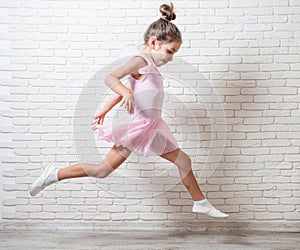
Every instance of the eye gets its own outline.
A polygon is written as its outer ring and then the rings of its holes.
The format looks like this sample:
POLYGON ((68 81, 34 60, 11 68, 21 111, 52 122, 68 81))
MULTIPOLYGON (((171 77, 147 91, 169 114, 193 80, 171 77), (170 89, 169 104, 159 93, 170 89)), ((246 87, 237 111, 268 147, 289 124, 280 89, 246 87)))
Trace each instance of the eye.
POLYGON ((168 55, 169 54, 170 54, 174 53, 170 50, 167 50, 168 55))

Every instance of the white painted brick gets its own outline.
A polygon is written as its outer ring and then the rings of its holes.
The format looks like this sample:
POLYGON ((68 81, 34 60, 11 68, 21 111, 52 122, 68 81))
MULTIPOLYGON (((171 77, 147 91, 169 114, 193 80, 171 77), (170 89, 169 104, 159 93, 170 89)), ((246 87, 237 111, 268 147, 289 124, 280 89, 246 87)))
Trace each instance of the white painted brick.
POLYGON ((197 214, 190 213, 190 211, 187 212, 189 213, 174 213, 168 214, 168 219, 173 220, 192 220, 196 219, 197 214))
POLYGON ((2 212, 1 215, 2 215, 2 219, 9 219, 22 220, 26 219, 25 220, 29 218, 28 214, 27 212, 21 213, 23 212, 2 212))
POLYGON ((284 219, 289 220, 293 220, 291 221, 295 220, 299 220, 299 213, 292 212, 290 213, 285 213, 284 215, 284 219))
POLYGON ((45 205, 41 208, 43 208, 43 212, 69 212, 69 206, 65 206, 67 205, 64 206, 60 205, 61 206, 53 205, 45 205))
POLYGON ((42 206, 36 205, 31 205, 27 206, 21 205, 22 206, 18 205, 16 207, 16 212, 20 212, 20 213, 24 212, 25 213, 29 211, 32 212, 41 212, 42 210, 42 206))
POLYGON ((4 199, 3 201, 3 205, 7 206, 22 205, 26 205, 28 204, 28 200, 26 199, 4 199))
POLYGON ((39 57, 39 63, 44 64, 48 64, 52 65, 55 64, 53 65, 60 64, 66 64, 66 59, 62 58, 48 57, 39 57))
POLYGON ((255 219, 260 220, 266 219, 269 220, 276 220, 276 219, 278 220, 283 219, 283 213, 276 213, 266 212, 264 213, 256 213, 255 215, 255 219))
POLYGON ((56 204, 56 198, 44 198, 43 196, 43 199, 31 199, 30 202, 32 204, 38 205, 51 204, 56 204))
POLYGON ((247 184, 257 183, 261 183, 262 179, 261 177, 239 177, 235 178, 234 182, 236 183, 240 183, 244 184, 249 183, 247 184))
POLYGON ((292 194, 290 190, 284 190, 286 191, 280 190, 270 190, 268 191, 264 191, 263 196, 264 197, 268 197, 266 198, 271 197, 276 198, 276 197, 280 198, 285 197, 292 197, 292 194))
POLYGON ((231 48, 230 51, 231 53, 229 54, 236 55, 240 55, 242 49, 244 55, 258 55, 259 53, 259 49, 257 48, 231 48))
POLYGON ((245 126, 247 124, 271 124, 275 121, 274 120, 273 118, 245 118, 244 121, 245 126))
POLYGON ((126 221, 130 220, 135 221, 139 219, 139 213, 131 213, 125 212, 127 213, 112 213, 111 216, 111 220, 116 221, 122 221, 126 220, 126 221))
POLYGON ((53 213, 49 213, 51 212, 46 213, 42 212, 36 212, 32 213, 29 213, 28 217, 31 219, 47 220, 51 220, 55 219, 55 215, 57 214, 53 213))
POLYGON ((228 66, 226 65, 218 65, 214 64, 216 65, 204 65, 200 66, 201 73, 202 72, 207 72, 222 71, 220 72, 226 71, 227 73, 228 69, 228 66))
POLYGON ((167 218, 167 214, 159 213, 144 213, 140 214, 140 219, 143 220, 149 221, 158 220, 166 220, 167 218))
POLYGON ((286 198, 282 197, 284 198, 280 198, 280 203, 285 205, 285 204, 289 205, 294 204, 299 204, 299 200, 300 200, 299 198, 292 197, 290 198, 286 198))
POLYGON ((82 212, 60 212, 56 211, 55 214, 55 219, 72 220, 78 220, 82 219, 83 215, 82 217, 82 212))
POLYGON ((254 219, 254 215, 253 212, 240 212, 236 214, 232 214, 231 216, 233 219, 244 220, 252 220, 254 219))
MULTIPOLYGON (((93 142, 86 141, 84 126, 78 135, 82 142, 79 147, 73 145, 73 121, 78 98, 87 81, 99 70, 115 59, 126 43, 138 43, 149 23, 157 18, 157 8, 153 2, 136 2, 129 0, 122 6, 117 2, 77 1, 12 1, 3 2, 0 14, 2 37, 0 54, 1 78, 7 88, 0 96, 6 104, 0 107, 5 124, 1 126, 1 153, 5 167, 0 178, 4 191, 4 196, 0 198, 2 219, 17 220, 53 220, 122 221, 179 220, 194 219, 198 216, 191 213, 192 199, 180 181, 176 165, 171 168, 161 160, 146 165, 141 158, 132 156, 130 161, 106 179, 99 180, 101 187, 82 178, 50 186, 37 198, 28 199, 28 190, 31 183, 41 173, 44 162, 56 162, 58 166, 65 166, 76 160, 78 149, 85 153, 84 160, 99 160, 93 142)), ((293 0, 260 0, 254 1, 221 0, 217 1, 191 1, 175 3, 175 7, 185 11, 178 14, 176 21, 182 32, 184 42, 177 56, 184 61, 168 71, 187 82, 185 89, 172 82, 165 85, 166 90, 172 87, 179 101, 164 106, 168 113, 165 118, 176 138, 185 151, 190 151, 202 144, 194 169, 197 179, 209 200, 238 220, 274 220, 297 221, 300 217, 294 212, 299 202, 299 177, 296 172, 299 167, 299 81, 300 74, 299 53, 299 3, 293 0), (203 178, 202 165, 214 151, 216 146, 225 143, 220 159, 209 159, 221 162, 213 177, 203 178), (195 122, 188 112, 184 113, 181 103, 187 103, 197 117, 199 132, 194 134, 195 122), (201 94, 191 94, 191 89, 201 94)), ((90 117, 89 106, 103 92, 91 90, 84 96, 86 117, 90 117)), ((104 155, 112 145, 99 142, 99 148, 104 155)), ((85 125, 87 118, 77 117, 85 125)))
MULTIPOLYGON (((51 198, 62 197, 69 198, 71 193, 70 191, 51 191, 54 190, 55 190, 53 185, 49 187, 47 187, 47 190, 50 192, 44 192, 43 195, 43 199, 44 197, 47 198, 51 198), (52 187, 52 190, 51 189, 52 187)), ((55 162, 53 161, 55 160, 51 161, 49 162, 55 162)), ((78 197, 80 197, 79 195, 78 197)))
POLYGON ((203 49, 200 49, 200 55, 205 56, 216 56, 216 55, 220 56, 220 55, 222 56, 229 55, 229 49, 223 48, 207 48, 203 49))
POLYGON ((244 191, 240 192, 235 192, 234 196, 237 197, 251 197, 249 198, 254 197, 263 197, 263 192, 261 191, 244 191))
POLYGON ((132 205, 126 205, 126 213, 129 212, 129 213, 136 212, 151 212, 153 207, 154 206, 148 206, 132 205))
POLYGON ((251 204, 251 198, 227 198, 229 199, 225 199, 225 204, 251 204))

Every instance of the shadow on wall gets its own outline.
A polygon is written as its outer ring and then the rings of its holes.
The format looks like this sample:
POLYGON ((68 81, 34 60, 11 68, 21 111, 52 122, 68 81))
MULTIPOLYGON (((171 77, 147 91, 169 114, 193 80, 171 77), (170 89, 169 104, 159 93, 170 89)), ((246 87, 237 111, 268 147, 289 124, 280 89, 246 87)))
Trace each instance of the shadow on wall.
MULTIPOLYGON (((284 97, 284 90, 286 87, 285 81, 277 82, 275 87, 272 80, 261 80, 259 75, 248 73, 246 80, 226 81, 226 89, 219 89, 220 96, 224 96, 224 106, 228 129, 226 146, 224 152, 224 170, 224 177, 233 181, 234 192, 227 196, 234 195, 225 202, 239 205, 239 214, 236 218, 255 219, 262 219, 266 218, 266 212, 272 219, 284 219, 286 215, 282 204, 293 204, 292 200, 292 192, 288 186, 283 183, 290 183, 290 175, 293 167, 291 162, 285 161, 285 155, 295 151, 295 147, 291 140, 287 139, 290 130, 289 125, 282 123, 285 118, 288 124, 289 115, 291 117, 291 105, 286 103, 284 97), (281 121, 278 125, 275 121, 281 121), (278 91, 282 89, 282 94, 278 91)), ((226 192, 233 191, 229 186, 221 185, 222 194, 227 195, 226 192)), ((291 205, 287 209, 292 209, 291 205)))
MULTIPOLYGON (((160 68, 160 72, 164 78, 164 100, 162 116, 170 127, 181 148, 190 155, 194 164, 193 168, 200 183, 205 183, 216 170, 223 156, 223 152, 226 140, 226 120, 222 101, 216 90, 204 76, 200 73, 196 67, 176 57, 170 64, 160 68)), ((90 121, 92 121, 97 110, 112 93, 108 87, 99 84, 99 82, 104 82, 106 75, 119 65, 126 62, 129 58, 122 58, 108 65, 96 73, 87 83, 84 87, 77 101, 73 124, 73 128, 75 147, 77 152, 78 160, 92 162, 103 160, 108 147, 112 146, 105 143, 99 142, 90 128, 90 121), (95 93, 94 97, 90 93, 95 93), (90 150, 91 154, 87 154, 90 150)), ((171 178, 178 177, 174 172, 174 166, 170 165, 159 168, 157 163, 153 171, 155 173, 148 178, 153 178, 167 176, 171 178)), ((148 164, 165 162, 157 157, 151 157, 146 159, 142 157, 130 156, 134 163, 139 163, 148 164)), ((107 121, 113 123, 114 115, 108 116, 107 121)), ((131 178, 127 174, 125 178, 131 178)), ((149 186, 149 192, 151 192, 151 186, 149 186)), ((132 176, 133 179, 138 176, 132 176)), ((179 179, 176 184, 180 183, 179 179)))

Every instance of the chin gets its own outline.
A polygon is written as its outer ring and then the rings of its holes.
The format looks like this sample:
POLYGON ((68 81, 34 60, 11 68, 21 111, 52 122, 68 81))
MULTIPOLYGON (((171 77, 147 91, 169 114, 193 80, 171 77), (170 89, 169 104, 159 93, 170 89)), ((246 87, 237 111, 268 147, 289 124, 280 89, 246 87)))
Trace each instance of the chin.
POLYGON ((167 63, 162 61, 156 64, 157 68, 158 67, 162 66, 166 64, 167 63))

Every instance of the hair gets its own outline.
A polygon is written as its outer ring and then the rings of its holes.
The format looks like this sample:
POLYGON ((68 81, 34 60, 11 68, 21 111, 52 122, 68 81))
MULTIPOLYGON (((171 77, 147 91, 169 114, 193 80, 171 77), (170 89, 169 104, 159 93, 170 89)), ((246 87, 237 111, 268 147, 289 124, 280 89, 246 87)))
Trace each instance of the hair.
POLYGON ((146 45, 147 43, 151 37, 155 36, 158 40, 159 41, 171 42, 176 41, 182 43, 182 40, 181 33, 175 24, 174 25, 171 21, 176 19, 176 15, 174 12, 174 7, 172 3, 170 3, 170 5, 165 4, 161 5, 159 11, 160 9, 161 16, 158 20, 150 24, 144 34, 144 41, 146 45))

